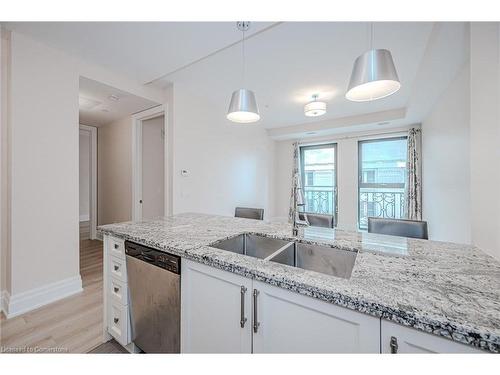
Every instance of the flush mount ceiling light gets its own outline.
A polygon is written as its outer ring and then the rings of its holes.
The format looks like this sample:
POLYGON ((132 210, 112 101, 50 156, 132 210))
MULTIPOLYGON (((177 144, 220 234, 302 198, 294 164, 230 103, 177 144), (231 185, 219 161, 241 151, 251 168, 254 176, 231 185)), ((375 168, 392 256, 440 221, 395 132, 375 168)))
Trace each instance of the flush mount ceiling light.
POLYGON ((311 117, 315 117, 320 116, 326 113, 326 102, 318 101, 318 95, 313 95, 313 101, 312 101, 308 103, 304 106, 304 112, 305 116, 311 117))
POLYGON ((358 102, 370 101, 383 98, 393 94, 399 90, 401 86, 392 57, 391 52, 385 49, 373 49, 373 23, 370 24, 370 50, 362 54, 355 60, 347 92, 345 96, 347 100, 358 102))
POLYGON ((79 108, 83 110, 91 110, 100 105, 102 103, 101 102, 96 100, 80 96, 79 97, 79 108))
MULTIPOLYGON (((254 92, 248 89, 242 88, 233 92, 226 118, 233 122, 240 123, 252 123, 259 120, 260 116, 256 101, 254 92)), ((242 31, 243 35, 242 42, 242 77, 243 85, 244 87, 245 71, 245 33, 249 28, 251 22, 244 21, 246 22, 240 21, 237 25, 238 30, 242 31)))
POLYGON ((113 101, 119 101, 120 99, 120 97, 118 95, 112 94, 108 96, 108 100, 109 99, 113 101))

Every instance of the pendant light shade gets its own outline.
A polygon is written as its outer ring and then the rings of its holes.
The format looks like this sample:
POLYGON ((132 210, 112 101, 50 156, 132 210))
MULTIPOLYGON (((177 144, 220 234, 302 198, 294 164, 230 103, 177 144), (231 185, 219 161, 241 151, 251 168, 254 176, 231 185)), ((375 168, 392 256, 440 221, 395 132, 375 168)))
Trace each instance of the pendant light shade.
POLYGON ((359 56, 355 61, 347 92, 345 96, 349 100, 359 102, 370 101, 386 97, 394 93, 399 90, 401 86, 392 57, 391 52, 385 49, 372 49, 359 56))
POLYGON ((255 97, 254 92, 250 90, 242 88, 233 92, 232 95, 227 115, 227 119, 234 122, 241 123, 250 123, 258 121, 260 117, 255 97))
MULTIPOLYGON (((252 123, 259 120, 260 116, 256 101, 254 92, 251 90, 242 88, 233 92, 232 95, 228 111, 226 116, 228 120, 238 123, 252 123)), ((246 21, 240 21, 236 23, 237 29, 243 33, 242 43, 242 81, 244 86, 245 78, 245 32, 250 28, 250 22, 246 21)))

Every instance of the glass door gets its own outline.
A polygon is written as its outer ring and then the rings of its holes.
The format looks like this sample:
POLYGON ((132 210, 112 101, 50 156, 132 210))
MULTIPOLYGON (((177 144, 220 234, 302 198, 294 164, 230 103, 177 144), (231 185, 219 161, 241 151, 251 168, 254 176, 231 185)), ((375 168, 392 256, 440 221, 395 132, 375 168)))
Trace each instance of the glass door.
POLYGON ((334 224, 336 227, 338 217, 337 194, 337 145, 333 143, 328 144, 305 146, 300 147, 301 174, 303 186, 305 205, 303 210, 307 213, 312 213, 332 215, 334 224))

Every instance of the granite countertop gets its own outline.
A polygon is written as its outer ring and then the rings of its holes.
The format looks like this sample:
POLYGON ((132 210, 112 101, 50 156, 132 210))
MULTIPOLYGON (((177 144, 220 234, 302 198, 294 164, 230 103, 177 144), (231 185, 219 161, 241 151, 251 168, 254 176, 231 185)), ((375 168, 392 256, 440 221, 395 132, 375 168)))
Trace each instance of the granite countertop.
POLYGON ((254 233, 281 239, 298 240, 291 236, 291 225, 282 223, 269 223, 254 220, 201 214, 180 214, 157 220, 104 225, 98 228, 101 232, 146 245, 202 263, 271 284, 322 300, 464 343, 492 352, 500 353, 500 263, 474 246, 329 229, 307 228, 299 237, 299 241, 310 243, 327 244, 331 247, 358 252, 350 279, 346 279, 292 267, 214 248, 209 245, 219 240, 229 238, 242 233, 254 233))

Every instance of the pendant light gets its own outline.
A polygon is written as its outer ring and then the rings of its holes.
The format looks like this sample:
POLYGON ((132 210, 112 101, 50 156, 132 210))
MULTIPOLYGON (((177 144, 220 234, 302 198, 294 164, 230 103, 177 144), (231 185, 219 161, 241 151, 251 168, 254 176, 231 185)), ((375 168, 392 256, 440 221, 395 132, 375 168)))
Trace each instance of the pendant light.
POLYGON ((362 54, 355 60, 347 92, 345 96, 346 99, 357 102, 371 101, 383 98, 393 94, 399 90, 401 86, 392 57, 391 52, 385 49, 373 49, 373 23, 370 24, 370 50, 362 54))
POLYGON ((310 117, 315 117, 320 116, 326 113, 326 102, 318 101, 318 95, 316 94, 312 96, 313 100, 305 105, 304 108, 304 112, 305 116, 310 117))
MULTIPOLYGON (((256 101, 254 92, 248 89, 242 88, 233 92, 226 118, 233 122, 240 123, 252 123, 258 121, 260 118, 259 112, 256 101)), ((244 85, 245 71, 245 33, 249 28, 251 22, 245 21, 239 21, 237 25, 238 30, 242 31, 243 35, 242 42, 242 80, 244 85)))

